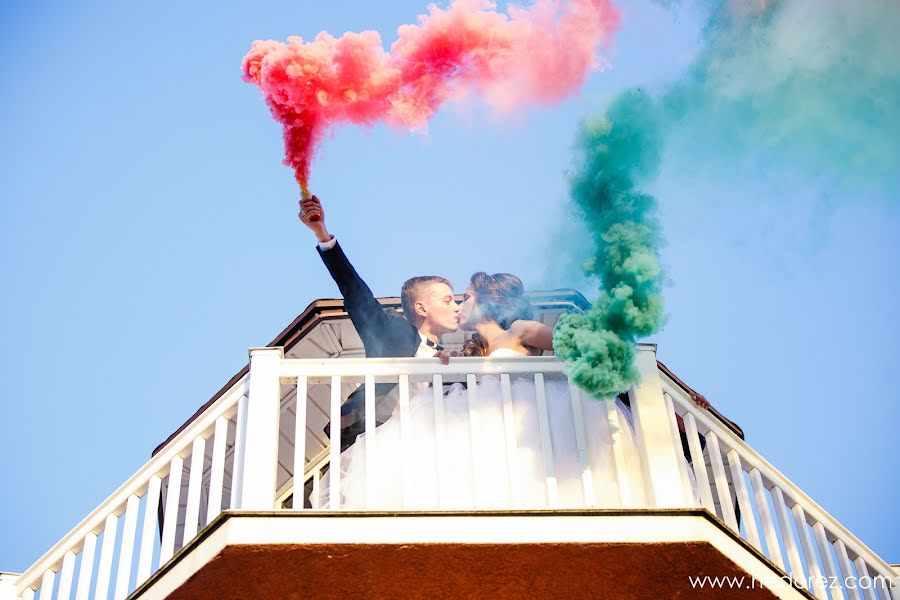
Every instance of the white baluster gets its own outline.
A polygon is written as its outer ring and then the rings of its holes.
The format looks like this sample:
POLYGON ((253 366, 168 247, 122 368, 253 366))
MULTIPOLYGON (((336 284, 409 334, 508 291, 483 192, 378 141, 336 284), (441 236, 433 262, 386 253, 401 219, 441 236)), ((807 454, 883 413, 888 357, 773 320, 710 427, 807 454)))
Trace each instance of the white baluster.
POLYGON ((232 484, 230 499, 230 507, 236 509, 242 507, 242 486, 244 466, 246 461, 247 416, 249 408, 248 396, 243 395, 239 398, 237 411, 235 417, 235 442, 233 451, 232 484))
POLYGON ((691 498, 691 505, 693 505, 693 499, 690 493, 691 486, 687 471, 687 464, 686 460, 682 460, 683 454, 683 449, 680 442, 681 438, 677 423, 677 416, 674 409, 674 405, 670 395, 664 392, 663 394, 666 405, 666 413, 673 439, 678 440, 676 447, 676 460, 683 487, 691 498))
POLYGON ((865 560, 861 557, 857 557, 853 562, 856 567, 858 579, 856 583, 864 596, 866 600, 877 600, 874 587, 874 583, 869 573, 865 560))
POLYGON ((535 373, 534 377, 539 428, 541 437, 544 471, 547 484, 548 505, 551 509, 559 507, 558 483, 555 473, 555 463, 549 424, 549 420, 546 397, 546 391, 543 373, 535 373))
POLYGON ((171 460, 168 478, 166 500, 163 518, 163 528, 160 549, 160 557, 159 562, 160 566, 164 565, 172 556, 174 552, 175 541, 179 508, 180 495, 183 472, 183 458, 177 455, 171 460))
MULTIPOLYGON (((240 501, 237 507, 243 510, 272 510, 275 503, 275 488, 277 479, 280 406, 281 395, 280 378, 280 368, 283 357, 283 347, 268 348, 254 348, 250 350, 249 396, 247 404, 245 434, 241 475, 238 486, 240 501)), ((340 434, 340 417, 331 424, 340 434)))
POLYGON ((34 600, 35 596, 35 590, 29 587, 23 591, 22 598, 22 600, 34 600))
POLYGON ((76 600, 88 600, 90 591, 97 537, 92 531, 85 536, 81 553, 81 561, 76 592, 76 600))
MULTIPOLYGON (((444 409, 443 386, 442 376, 439 374, 434 374, 432 383, 434 407, 435 447, 435 455, 437 480, 438 506, 443 507, 446 494, 442 484, 445 479, 447 471, 447 461, 449 458, 446 454, 444 446, 446 444, 443 431, 444 423, 444 409)), ((367 456, 369 455, 367 447, 367 456)))
POLYGON ((306 458, 306 432, 307 410, 308 378, 304 375, 299 375, 297 384, 295 408, 295 428, 293 474, 293 510, 300 510, 304 509, 304 489, 306 458))
POLYGON ((220 416, 216 421, 214 435, 210 483, 206 523, 208 524, 214 520, 222 510, 223 486, 225 470, 225 456, 227 443, 228 421, 226 417, 220 416))
POLYGON ((739 527, 737 522, 724 467, 721 452, 716 434, 710 430, 707 435, 707 448, 711 461, 717 495, 722 512, 721 516, 724 520, 735 532, 739 532, 739 527))
POLYGON ((813 525, 813 530, 828 582, 832 600, 837 600, 845 598, 843 591, 843 586, 839 583, 835 584, 835 582, 840 582, 840 576, 830 551, 831 547, 828 541, 824 527, 821 523, 817 522, 813 525))
POLYGON ((201 435, 193 440, 188 489, 182 545, 187 545, 196 535, 199 522, 200 496, 205 455, 206 441, 201 435))
POLYGON ((705 460, 694 416, 689 412, 684 415, 685 430, 691 454, 691 461, 692 467, 698 487, 700 496, 701 504, 714 515, 716 514, 715 505, 705 464, 705 460))
POLYGON ((624 445, 622 438, 622 432, 628 430, 629 424, 620 419, 620 415, 615 399, 611 398, 602 401, 605 408, 606 418, 606 428, 608 433, 618 490, 618 499, 621 506, 626 508, 635 506, 636 502, 631 486, 641 482, 632 482, 629 477, 628 462, 639 458, 634 456, 626 456, 624 445))
POLYGON ((806 520, 806 515, 802 506, 798 502, 792 509, 799 538, 801 548, 804 555, 810 580, 812 581, 815 596, 821 600, 827 600, 828 596, 822 581, 822 575, 814 549, 809 531, 809 526, 806 520))
POLYGON ((848 596, 850 600, 861 600, 858 586, 845 545, 839 538, 833 544, 838 561, 842 574, 841 580, 843 583, 848 596))
POLYGON ((467 397, 469 413, 470 435, 470 451, 472 463, 471 467, 473 496, 472 501, 475 507, 481 507, 483 503, 480 501, 481 493, 480 487, 478 481, 477 471, 479 467, 479 451, 477 439, 480 440, 480 425, 478 415, 477 382, 475 374, 467 374, 467 397))
POLYGON ((152 475, 149 480, 148 489, 146 496, 144 520, 143 524, 139 559, 136 582, 136 586, 140 585, 150 576, 153 556, 155 535, 160 497, 161 479, 158 475, 152 475))
POLYGON ((53 588, 55 580, 55 571, 49 569, 44 572, 40 589, 40 596, 41 600, 49 600, 52 596, 53 588))
POLYGON ((98 600, 105 600, 108 596, 109 585, 116 538, 118 518, 115 514, 109 514, 106 518, 99 564, 94 598, 98 600))
POLYGON ((592 472, 590 466, 587 452, 582 403, 581 391, 574 383, 570 383, 569 388, 573 419, 576 445, 582 476, 582 484, 584 496, 584 503, 586 507, 592 507, 596 506, 596 497, 593 482, 592 472))
POLYGON ((882 573, 875 587, 880 590, 881 597, 885 600, 900 600, 900 577, 891 573, 890 574, 882 573))
MULTIPOLYGON (((891 600, 900 600, 900 575, 896 574, 892 574, 889 585, 891 590, 887 594, 891 600)), ((893 570, 897 573, 898 569, 893 570)))
POLYGON ((341 448, 341 376, 331 376, 330 415, 331 422, 330 431, 330 444, 329 495, 329 509, 336 510, 341 509, 341 497, 340 493, 341 477, 341 464, 340 460, 341 448))
POLYGON ((365 375, 365 420, 366 488, 366 507, 371 510, 377 506, 377 492, 375 468, 376 460, 376 436, 375 432, 376 426, 375 379, 374 375, 365 375))
POLYGON ((778 486, 774 486, 772 490, 776 516, 782 533, 782 537, 787 555, 790 567, 789 575, 796 581, 802 584, 802 588, 806 589, 806 580, 797 544, 793 530, 790 524, 790 514, 786 505, 782 490, 778 486))
POLYGON ((137 520, 140 503, 138 496, 132 494, 127 501, 123 526, 123 532, 118 562, 118 567, 114 592, 114 600, 122 600, 127 596, 129 587, 137 524, 137 520))
POLYGON ((71 596, 71 591, 74 573, 74 569, 76 557, 72 551, 68 551, 64 554, 59 587, 57 594, 57 600, 69 600, 71 596))
POLYGON ((311 500, 311 505, 312 509, 320 509, 321 477, 320 469, 317 467, 313 472, 313 482, 311 500))
POLYGON ((504 427, 504 431, 506 455, 507 479, 509 490, 509 499, 513 508, 521 508, 520 490, 518 481, 517 450, 517 439, 515 416, 512 401, 510 375, 505 373, 500 375, 502 408, 504 427))
POLYGON ((751 468, 749 474, 757 507, 760 517, 761 525, 768 552, 769 557, 781 570, 786 570, 785 564, 781 552, 777 535, 766 495, 766 489, 763 484, 761 476, 759 472, 756 468, 751 468))
POLYGON ((412 499, 414 482, 408 459, 416 450, 412 447, 411 430, 410 400, 409 387, 409 376, 404 374, 399 376, 399 404, 400 426, 400 444, 402 455, 399 459, 402 475, 402 507, 412 499))
POLYGON ((733 449, 727 453, 727 457, 732 476, 739 505, 744 522, 744 526, 748 541, 761 552, 763 551, 753 512, 750 497, 746 485, 743 473, 743 469, 740 458, 736 451, 733 449))

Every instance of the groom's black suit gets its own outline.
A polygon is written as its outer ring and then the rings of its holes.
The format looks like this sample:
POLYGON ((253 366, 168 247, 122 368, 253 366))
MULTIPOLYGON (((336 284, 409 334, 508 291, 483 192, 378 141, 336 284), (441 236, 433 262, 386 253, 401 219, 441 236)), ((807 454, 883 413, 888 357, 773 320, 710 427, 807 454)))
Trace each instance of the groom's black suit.
MULTIPOLYGON (((344 298, 344 307, 362 341, 367 358, 392 357, 414 357, 422 341, 416 328, 405 318, 395 314, 386 313, 367 285, 358 274, 336 241, 334 247, 326 250, 317 247, 320 256, 344 298)), ((341 408, 341 448, 346 448, 354 442, 357 436, 365 430, 365 391, 363 386, 350 395, 341 408)), ((394 389, 395 384, 375 384, 376 401, 394 389)), ((330 435, 330 423, 324 430, 330 435)))

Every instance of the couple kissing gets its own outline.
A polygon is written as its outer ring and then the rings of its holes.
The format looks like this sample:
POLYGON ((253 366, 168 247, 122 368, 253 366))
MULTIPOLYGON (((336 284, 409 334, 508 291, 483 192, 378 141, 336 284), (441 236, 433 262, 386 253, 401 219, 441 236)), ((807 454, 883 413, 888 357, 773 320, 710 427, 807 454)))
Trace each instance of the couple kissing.
MULTIPOLYGON (((531 311, 521 280, 516 276, 503 273, 491 275, 479 271, 473 275, 460 303, 456 302, 451 283, 446 278, 429 275, 412 277, 403 284, 400 295, 403 316, 385 311, 348 259, 336 238, 327 230, 324 207, 316 196, 300 201, 299 219, 316 235, 318 253, 339 289, 344 300, 345 309, 361 340, 367 358, 406 357, 427 358, 440 357, 445 363, 450 356, 531 356, 552 348, 552 329, 544 324, 531 320, 531 311), (448 352, 439 344, 442 334, 456 332, 459 328, 475 332, 460 352, 448 352)), ((364 430, 364 387, 349 395, 341 410, 341 450, 350 446, 364 430)), ((376 423, 379 427, 393 414, 397 401, 396 386, 392 384, 376 384, 376 423)))

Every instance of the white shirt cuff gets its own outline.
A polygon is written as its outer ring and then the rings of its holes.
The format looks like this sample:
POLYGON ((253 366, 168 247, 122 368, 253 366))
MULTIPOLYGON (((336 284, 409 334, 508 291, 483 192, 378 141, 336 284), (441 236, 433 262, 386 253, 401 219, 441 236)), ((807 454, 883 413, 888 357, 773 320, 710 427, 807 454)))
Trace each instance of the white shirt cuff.
POLYGON ((336 238, 332 235, 330 240, 326 242, 319 242, 318 246, 320 250, 325 251, 332 249, 336 244, 336 238))

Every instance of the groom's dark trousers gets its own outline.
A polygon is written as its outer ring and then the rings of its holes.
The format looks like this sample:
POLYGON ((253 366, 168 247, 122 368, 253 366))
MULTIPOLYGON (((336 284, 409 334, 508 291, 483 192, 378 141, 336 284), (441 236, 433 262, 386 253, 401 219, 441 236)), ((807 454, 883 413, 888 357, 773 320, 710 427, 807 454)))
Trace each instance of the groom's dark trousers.
MULTIPOLYGON (((414 357, 421 341, 418 331, 407 319, 398 315, 386 313, 369 288, 356 271, 344 253, 338 242, 333 247, 325 251, 317 247, 320 256, 344 298, 344 306, 363 344, 367 358, 398 357, 414 357)), ((365 387, 360 387, 351 394, 341 408, 341 450, 352 444, 358 435, 365 431, 365 387)), ((394 388, 396 384, 375 384, 376 402, 394 388)), ((330 436, 330 422, 324 430, 330 436)))

